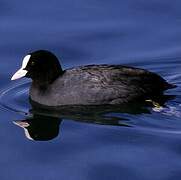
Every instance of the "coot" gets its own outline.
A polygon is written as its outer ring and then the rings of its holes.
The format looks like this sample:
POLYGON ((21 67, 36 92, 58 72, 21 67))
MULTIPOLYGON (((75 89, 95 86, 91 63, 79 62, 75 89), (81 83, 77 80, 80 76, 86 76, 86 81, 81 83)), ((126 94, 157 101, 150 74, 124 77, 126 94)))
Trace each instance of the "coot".
POLYGON ((164 90, 175 87, 175 85, 170 84, 157 74, 143 69, 120 65, 109 65, 105 64, 99 65, 89 65, 76 67, 64 70, 62 70, 61 66, 56 56, 52 53, 46 50, 38 50, 26 55, 23 60, 22 66, 13 76, 10 80, 15 80, 23 77, 32 78, 32 84, 30 90, 30 96, 31 100, 39 104, 46 106, 76 105, 92 105, 115 104, 121 104, 136 101, 142 101, 162 95, 164 90))

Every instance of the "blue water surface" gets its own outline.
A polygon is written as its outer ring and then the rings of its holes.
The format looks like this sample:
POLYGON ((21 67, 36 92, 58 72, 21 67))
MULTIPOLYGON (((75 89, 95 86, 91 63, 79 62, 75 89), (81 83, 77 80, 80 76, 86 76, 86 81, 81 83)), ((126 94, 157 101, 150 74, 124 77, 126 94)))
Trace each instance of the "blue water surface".
POLYGON ((19 0, 9 1, 1 0, 0 5, 0 93, 0 145, 0 180, 34 180, 38 179, 45 180, 122 180, 181 180, 181 87, 181 34, 181 1, 159 0, 111 0, 77 0, 25 1, 19 0), (24 56, 29 52, 38 49, 46 49, 52 51, 59 57, 63 68, 87 64, 125 64, 148 69, 161 75, 169 82, 177 85, 177 88, 169 90, 165 94, 176 95, 174 99, 167 101, 165 107, 150 107, 141 113, 134 114, 123 109, 118 112, 109 111, 101 116, 94 109, 90 112, 71 109, 60 111, 60 114, 41 113, 35 116, 29 103, 28 92, 30 84, 29 80, 22 80, 15 82, 10 81, 11 76, 19 67, 24 56))

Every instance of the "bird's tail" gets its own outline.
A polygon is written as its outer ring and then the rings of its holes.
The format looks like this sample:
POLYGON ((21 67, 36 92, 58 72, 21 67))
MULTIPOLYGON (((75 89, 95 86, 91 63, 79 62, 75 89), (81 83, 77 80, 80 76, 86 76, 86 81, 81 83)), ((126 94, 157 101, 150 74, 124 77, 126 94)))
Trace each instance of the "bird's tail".
POLYGON ((170 89, 175 88, 178 86, 174 84, 167 83, 165 87, 166 89, 170 89))

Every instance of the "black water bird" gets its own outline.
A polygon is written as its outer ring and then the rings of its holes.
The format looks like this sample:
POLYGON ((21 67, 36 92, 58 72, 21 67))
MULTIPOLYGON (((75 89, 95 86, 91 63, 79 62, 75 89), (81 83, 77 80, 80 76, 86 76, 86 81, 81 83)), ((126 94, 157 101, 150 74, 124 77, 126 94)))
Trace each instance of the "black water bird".
POLYGON ((66 105, 104 105, 121 104, 139 101, 144 101, 148 99, 155 99, 163 94, 166 89, 177 87, 174 85, 170 84, 160 76, 157 74, 144 69, 120 65, 109 65, 105 64, 101 65, 89 65, 76 67, 64 70, 63 71, 58 59, 53 53, 45 50, 38 50, 25 56, 23 60, 22 67, 13 75, 12 80, 18 79, 24 77, 32 78, 32 84, 30 90, 30 99, 39 104, 50 107, 66 105))

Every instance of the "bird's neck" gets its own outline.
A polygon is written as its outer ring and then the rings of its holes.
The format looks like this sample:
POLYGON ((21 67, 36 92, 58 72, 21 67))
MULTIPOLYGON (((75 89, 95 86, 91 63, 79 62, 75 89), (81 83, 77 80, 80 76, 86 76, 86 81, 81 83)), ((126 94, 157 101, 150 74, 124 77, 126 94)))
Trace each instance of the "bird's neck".
POLYGON ((33 80, 33 85, 41 91, 46 91, 51 84, 55 81, 56 81, 56 79, 63 75, 64 71, 62 69, 58 69, 54 71, 49 71, 48 73, 48 71, 40 76, 39 76, 34 79, 33 80))

